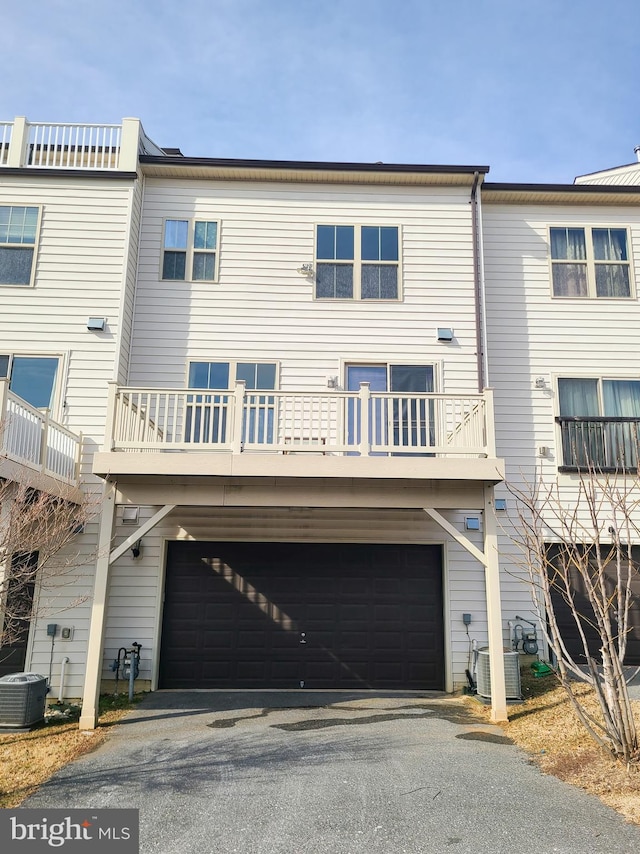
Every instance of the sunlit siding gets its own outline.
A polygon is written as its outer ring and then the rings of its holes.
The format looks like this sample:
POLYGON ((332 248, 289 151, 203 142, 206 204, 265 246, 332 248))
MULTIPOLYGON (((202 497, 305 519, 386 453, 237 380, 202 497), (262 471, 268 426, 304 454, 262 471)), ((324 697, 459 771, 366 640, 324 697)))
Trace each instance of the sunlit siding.
POLYGON ((281 360, 281 387, 292 389, 326 388, 326 377, 341 374, 341 361, 441 361, 445 391, 476 391, 472 231, 468 189, 442 188, 312 186, 147 179, 146 184, 130 381, 131 385, 184 386, 188 360, 281 360), (302 263, 314 263, 315 223, 395 225, 400 226, 404 293, 402 301, 314 301, 313 282, 296 272, 302 263), (160 281, 163 220, 168 217, 220 220, 220 276, 216 284, 160 281), (456 343, 446 346, 436 341, 437 326, 454 327, 456 343))
POLYGON ((36 252, 35 287, 0 286, 2 309, 0 313, 0 351, 18 353, 59 354, 63 357, 54 417, 72 430, 83 433, 95 444, 101 444, 104 433, 107 381, 114 378, 114 363, 120 328, 120 301, 125 269, 131 190, 131 181, 44 177, 23 178, 3 175, 0 190, 0 205, 36 205, 42 207, 42 221, 36 252), (87 325, 88 316, 107 317, 107 332, 88 332, 87 325))

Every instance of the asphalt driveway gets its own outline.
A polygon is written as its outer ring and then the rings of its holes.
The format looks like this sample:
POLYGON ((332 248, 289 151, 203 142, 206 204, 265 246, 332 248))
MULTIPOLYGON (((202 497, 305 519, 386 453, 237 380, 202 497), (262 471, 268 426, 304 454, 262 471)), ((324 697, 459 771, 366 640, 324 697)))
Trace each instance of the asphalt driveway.
POLYGON ((24 807, 135 807, 140 809, 141 852, 168 854, 407 854, 439 854, 472 851, 478 854, 635 854, 640 848, 640 830, 587 794, 544 775, 495 727, 478 723, 460 700, 413 694, 369 694, 301 691, 296 693, 266 692, 155 692, 128 715, 99 749, 67 766, 25 803, 24 807))

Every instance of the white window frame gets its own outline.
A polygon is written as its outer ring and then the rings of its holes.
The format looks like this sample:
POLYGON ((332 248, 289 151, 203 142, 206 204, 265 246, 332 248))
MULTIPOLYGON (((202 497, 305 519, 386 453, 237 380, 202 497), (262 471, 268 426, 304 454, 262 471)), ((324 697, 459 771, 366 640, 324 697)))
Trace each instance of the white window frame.
POLYGON ((9 379, 9 384, 11 381, 11 377, 14 358, 29 359, 27 358, 40 359, 44 358, 57 360, 58 364, 55 375, 51 396, 51 401, 48 409, 52 416, 57 419, 60 415, 63 385, 66 381, 66 357, 64 353, 57 352, 36 352, 32 351, 24 352, 14 350, 8 351, 2 349, 0 344, 0 356, 8 356, 9 359, 6 377, 0 377, 0 379, 9 379))
POLYGON ((431 367, 433 371, 433 391, 427 393, 434 394, 443 393, 443 362, 438 360, 413 359, 409 356, 405 358, 397 358, 389 360, 366 358, 361 359, 348 357, 340 360, 340 376, 343 390, 346 390, 347 382, 347 368, 352 367, 386 367, 387 390, 390 384, 391 372, 391 366, 404 366, 431 367))
POLYGON ((207 215, 192 217, 182 217, 177 215, 164 218, 162 226, 159 277, 160 281, 189 282, 207 284, 217 283, 219 279, 219 261, 221 237, 221 221, 216 218, 205 218, 207 215), (167 222, 187 222, 187 245, 185 249, 179 248, 165 247, 167 222), (164 259, 166 252, 185 252, 185 278, 164 278, 164 259), (195 248, 195 233, 196 223, 215 224, 217 229, 215 250, 195 248), (214 256, 214 278, 194 278, 193 273, 194 257, 201 254, 214 256))
POLYGON ((32 208, 37 210, 37 216, 35 240, 33 244, 28 244, 8 242, 0 242, 0 248, 6 249, 27 248, 32 249, 32 258, 30 279, 28 283, 14 283, 2 281, 2 276, 0 271, 0 287, 13 287, 22 288, 33 287, 35 283, 35 273, 38 254, 41 228, 42 214, 42 205, 32 204, 6 204, 2 203, 0 208, 32 208))
POLYGON ((574 300, 583 301, 587 300, 608 301, 630 300, 636 298, 636 293, 631 238, 631 229, 628 225, 613 223, 598 223, 592 224, 563 222, 548 224, 548 246, 549 270, 551 289, 551 298, 561 300, 574 300), (622 262, 596 260, 594 256, 593 229, 611 229, 624 231, 626 235, 627 260, 622 262), (600 264, 627 266, 629 273, 630 292, 628 296, 620 296, 606 297, 597 295, 596 284, 596 267, 600 264), (572 229, 585 231, 586 258, 582 261, 578 261, 570 259, 553 259, 552 252, 551 229, 572 229), (586 264, 587 294, 583 296, 574 295, 564 296, 555 293, 553 270, 554 264, 586 264))
POLYGON ((187 360, 185 382, 185 387, 188 388, 190 368, 192 364, 208 364, 213 363, 229 365, 229 381, 228 390, 233 390, 236 384, 237 370, 238 364, 265 365, 275 365, 275 381, 274 388, 264 391, 275 391, 280 389, 280 363, 278 360, 260 359, 253 360, 249 359, 209 358, 198 358, 192 357, 187 360))
POLYGON ((333 220, 326 222, 314 222, 314 269, 316 273, 319 266, 325 264, 335 264, 352 265, 353 271, 353 297, 318 297, 316 288, 317 284, 315 275, 313 296, 314 300, 321 302, 364 302, 368 304, 384 304, 401 302, 403 298, 402 247, 403 242, 402 227, 396 223, 364 222, 342 222, 333 220), (372 260, 362 259, 362 227, 383 228, 396 228, 398 236, 398 257, 397 261, 372 260), (354 259, 318 259, 318 226, 341 227, 351 227, 354 231, 354 259), (361 294, 362 284, 362 267, 369 264, 395 267, 397 271, 397 296, 392 298, 363 298, 361 294))

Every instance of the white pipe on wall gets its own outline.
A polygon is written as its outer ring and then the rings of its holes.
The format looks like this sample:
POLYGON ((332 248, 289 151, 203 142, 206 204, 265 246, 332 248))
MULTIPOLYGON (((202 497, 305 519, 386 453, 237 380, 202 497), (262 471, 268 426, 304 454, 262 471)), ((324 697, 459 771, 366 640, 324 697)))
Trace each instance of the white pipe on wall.
POLYGON ((62 658, 61 663, 60 678, 58 698, 58 702, 63 703, 65 680, 66 670, 66 666, 70 660, 67 656, 62 658))

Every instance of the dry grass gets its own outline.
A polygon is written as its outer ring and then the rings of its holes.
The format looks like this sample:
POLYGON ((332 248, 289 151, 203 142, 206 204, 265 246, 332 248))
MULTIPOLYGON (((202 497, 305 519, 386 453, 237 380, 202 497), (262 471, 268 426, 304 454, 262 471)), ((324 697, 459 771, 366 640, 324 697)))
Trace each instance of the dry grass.
MULTIPOLYGON (((629 821, 640 824, 640 770, 629 770, 596 745, 581 725, 567 698, 565 691, 559 686, 555 676, 536 678, 526 668, 523 672, 523 703, 509 708, 510 721, 500 725, 511 739, 531 755, 543 772, 552 774, 599 797, 604 802, 619 812, 629 821)), ((576 689, 591 711, 598 715, 597 705, 590 688, 586 684, 576 689)), ((634 712, 640 732, 640 701, 633 701, 634 712)), ((482 706, 483 713, 488 717, 489 711, 482 706)))
POLYGON ((18 805, 63 766, 79 756, 96 748, 104 739, 110 728, 122 718, 129 707, 128 703, 108 701, 101 704, 103 708, 100 714, 98 728, 86 734, 79 731, 77 720, 62 722, 52 722, 28 732, 0 731, 0 808, 10 808, 18 805))

